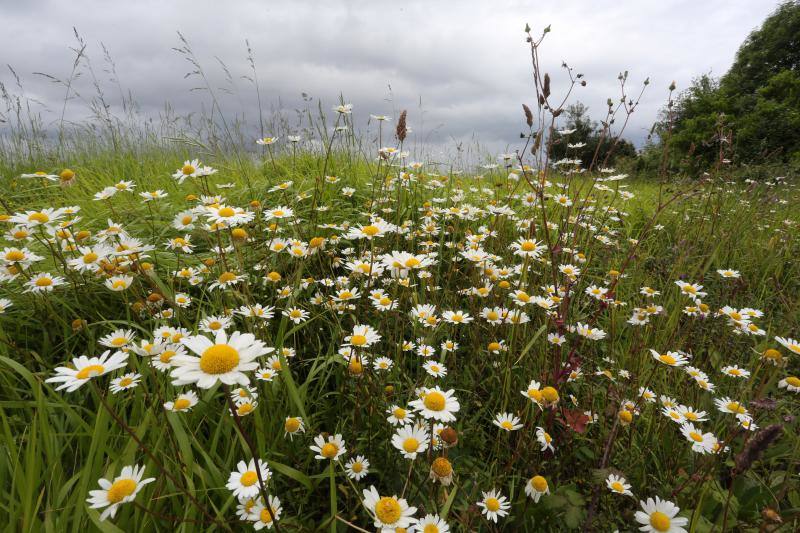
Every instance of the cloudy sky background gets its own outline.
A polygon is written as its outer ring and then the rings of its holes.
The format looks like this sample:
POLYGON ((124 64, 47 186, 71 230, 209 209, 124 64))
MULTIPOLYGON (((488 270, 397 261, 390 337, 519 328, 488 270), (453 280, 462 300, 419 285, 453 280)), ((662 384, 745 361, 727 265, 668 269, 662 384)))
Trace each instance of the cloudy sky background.
MULTIPOLYGON (((420 139, 437 144, 476 139, 491 151, 517 147, 523 120, 520 103, 533 103, 530 58, 522 30, 528 22, 536 35, 548 24, 553 27, 542 49, 544 68, 552 74, 554 95, 567 87, 559 65, 565 60, 589 82, 573 96, 587 105, 593 118, 601 119, 607 97, 618 97, 617 73, 629 70, 631 87, 636 89, 647 76, 652 81, 625 135, 640 146, 666 98, 668 86, 673 79, 681 90, 699 73, 724 74, 742 41, 778 4, 772 0, 618 0, 405 2, 353 1, 330 2, 236 0, 226 2, 200 1, 1 0, 0 63, 11 64, 21 77, 26 95, 41 101, 45 120, 54 121, 60 113, 64 90, 33 73, 44 72, 66 79, 74 58, 73 25, 85 40, 97 75, 104 84, 101 41, 113 57, 123 89, 131 92, 145 115, 156 115, 169 101, 178 113, 199 112, 207 96, 190 90, 197 83, 183 76, 191 67, 173 48, 180 45, 176 32, 184 34, 215 85, 224 86, 224 75, 215 58, 223 60, 235 78, 249 74, 244 41, 248 38, 254 51, 265 107, 290 111, 302 106, 301 91, 324 103, 326 110, 336 103, 340 93, 353 104, 357 124, 364 126, 369 113, 396 116, 401 108, 409 108, 409 122, 420 139)), ((230 114, 245 113, 257 122, 255 90, 245 81, 237 78, 238 96, 222 96, 222 108, 230 114)), ((68 119, 81 120, 90 114, 83 102, 69 102, 68 119)), ((112 110, 118 112, 119 93, 106 83, 112 110)), ((88 76, 76 85, 81 95, 92 96, 88 76)), ((0 80, 12 88, 14 78, 3 68, 0 80)))

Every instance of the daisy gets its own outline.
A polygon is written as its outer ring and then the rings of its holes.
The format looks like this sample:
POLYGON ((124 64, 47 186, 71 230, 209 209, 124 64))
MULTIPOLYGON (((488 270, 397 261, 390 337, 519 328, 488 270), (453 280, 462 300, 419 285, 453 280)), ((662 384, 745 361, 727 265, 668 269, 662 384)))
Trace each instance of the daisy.
POLYGON ((281 314, 296 324, 300 324, 309 318, 309 312, 295 307, 291 307, 284 310, 281 314))
POLYGON ((193 391, 189 391, 178 395, 174 401, 169 401, 164 403, 164 410, 176 412, 187 412, 191 410, 191 408, 197 404, 199 400, 197 394, 193 391))
POLYGON ((92 509, 106 508, 100 515, 101 522, 109 517, 113 518, 116 514, 120 505, 133 501, 136 496, 143 486, 155 480, 155 478, 142 479, 145 470, 143 466, 134 465, 124 467, 119 475, 112 482, 101 478, 98 483, 102 489, 90 491, 87 501, 92 509))
POLYGON ((345 465, 345 469, 348 476, 352 479, 359 481, 367 475, 369 470, 369 462, 363 455, 358 455, 354 458, 351 458, 345 465))
POLYGON ((290 439, 293 439, 293 436, 299 433, 305 433, 305 426, 303 421, 301 417, 286 417, 284 424, 285 436, 289 436, 290 439))
POLYGON ((340 433, 333 436, 329 435, 326 442, 325 437, 320 434, 314 438, 315 445, 310 446, 310 450, 317 452, 315 459, 322 460, 328 459, 333 460, 338 460, 340 456, 346 453, 345 443, 340 433))
POLYGON ((690 422, 684 422, 680 428, 681 432, 688 441, 692 443, 692 450, 699 453, 703 454, 711 452, 716 446, 717 440, 711 432, 703 433, 690 422))
POLYGON ((51 292, 56 287, 64 284, 65 282, 64 277, 54 276, 48 273, 40 273, 35 275, 25 283, 26 288, 25 292, 40 293, 51 292))
POLYGON ((398 429, 392 438, 392 445, 403 453, 404 458, 413 460, 416 459, 418 453, 422 452, 428 447, 429 439, 428 432, 422 427, 409 424, 398 429))
POLYGON ((426 361, 423 365, 423 367, 429 375, 436 378, 443 377, 447 374, 447 370, 445 366, 439 362, 431 361, 426 361))
POLYGON ((674 504, 666 500, 661 500, 657 495, 655 499, 649 498, 645 501, 639 501, 643 511, 637 511, 635 515, 635 520, 641 524, 640 531, 656 533, 686 533, 686 529, 682 527, 688 523, 688 518, 676 517, 680 509, 674 504))
POLYGON ((457 399, 453 396, 454 390, 451 389, 445 392, 438 387, 423 389, 419 399, 411 401, 409 405, 419 412, 424 418, 437 420, 443 422, 453 422, 456 418, 454 413, 459 411, 460 405, 457 399))
POLYGON ((133 281, 133 276, 113 276, 105 280, 104 285, 110 290, 116 292, 120 292, 125 290, 129 288, 133 281))
POLYGON ((283 206, 279 206, 272 209, 268 210, 264 212, 264 218, 268 221, 275 219, 279 219, 290 218, 294 216, 294 212, 291 208, 283 206))
POLYGON ((473 318, 467 313, 460 311, 444 311, 442 314, 442 319, 447 322, 451 324, 466 324, 473 321, 473 318))
POLYGON ((780 388, 786 388, 790 392, 800 392, 800 378, 793 376, 788 376, 779 381, 778 386, 780 388))
POLYGON ((381 337, 372 326, 356 324, 353 328, 352 334, 344 338, 345 345, 361 348, 368 347, 380 341, 381 337))
POLYGON ((264 528, 271 529, 273 525, 274 521, 278 520, 282 512, 281 502, 277 496, 269 495, 269 509, 264 505, 263 498, 258 498, 247 517, 248 520, 254 523, 253 526, 256 532, 264 528))
POLYGON ((217 334, 223 332, 232 325, 232 321, 230 317, 224 316, 209 316, 202 319, 199 325, 199 329, 204 332, 212 334, 217 334))
MULTIPOLYGON (((452 483, 453 475, 453 468, 451 463, 446 457, 438 457, 432 462, 429 474, 429 478, 433 481, 438 481, 444 486, 448 486, 452 483)), ((435 436, 435 440, 442 442, 439 438, 435 436)), ((439 448, 442 446, 434 446, 434 448, 439 448)), ((433 432, 436 433, 436 428, 433 432)))
POLYGON ((377 371, 387 371, 391 369, 393 365, 393 361, 386 357, 377 357, 373 362, 373 368, 377 371))
POLYGON ((73 359, 71 367, 56 367, 56 375, 44 381, 48 383, 61 383, 55 390, 66 389, 67 392, 73 392, 93 378, 103 375, 117 369, 125 367, 127 363, 128 354, 124 352, 117 352, 113 353, 109 349, 98 357, 93 357, 89 358, 83 355, 73 359))
POLYGON ((729 397, 715 398, 714 402, 718 410, 724 413, 728 413, 736 415, 737 417, 742 416, 750 416, 745 406, 739 402, 731 399, 729 397))
POLYGON ((493 421, 493 424, 506 431, 509 432, 517 430, 523 427, 521 423, 519 418, 511 413, 497 413, 493 421))
POLYGON ((721 369, 722 373, 728 376, 738 378, 749 378, 750 374, 748 370, 741 368, 736 365, 731 366, 726 366, 721 369))
POLYGON ((137 373, 128 373, 110 381, 110 391, 115 394, 128 389, 135 388, 139 383, 142 376, 137 373))
POLYGON ((261 460, 258 461, 258 472, 255 459, 251 459, 248 464, 244 461, 239 461, 237 465, 237 470, 230 473, 226 487, 233 492, 233 495, 238 498, 253 498, 259 496, 261 482, 267 483, 271 475, 271 473, 265 461, 261 460))
POLYGON ((735 270, 727 269, 718 269, 717 272, 722 278, 739 278, 740 276, 740 272, 735 270))
POLYGON ((534 239, 527 239, 521 236, 518 240, 511 244, 511 247, 514 251, 514 255, 532 258, 538 258, 546 248, 544 244, 534 239))
POLYGON ((235 274, 234 272, 225 271, 213 282, 209 285, 208 290, 223 289, 234 286, 244 279, 244 276, 235 274))
POLYGON ((800 355, 800 341, 791 338, 775 337, 775 340, 787 349, 792 352, 796 354, 800 355))
POLYGON ((541 451, 544 451, 548 449, 554 454, 555 450, 552 444, 552 438, 542 427, 536 427, 536 436, 537 440, 541 446, 541 451))
POLYGON ((449 533, 450 529, 448 524, 436 514, 428 514, 423 518, 418 520, 416 524, 412 526, 412 531, 418 533, 449 533))
POLYGON ((630 496, 634 494, 630 491, 631 485, 627 483, 626 479, 624 477, 614 474, 609 474, 606 480, 606 485, 613 493, 630 496))
POLYGON ((527 496, 534 500, 534 503, 538 503, 542 495, 545 495, 550 493, 548 481, 542 475, 535 475, 527 481, 525 488, 525 492, 527 496))
POLYGON ((158 354, 153 356, 151 360, 151 365, 161 371, 166 371, 172 368, 172 359, 177 355, 186 355, 185 349, 182 345, 174 344, 169 344, 164 346, 164 349, 158 354))
POLYGON ((243 372, 254 370, 259 366, 255 359, 270 352, 268 348, 252 334, 235 332, 229 336, 223 331, 219 331, 213 341, 206 336, 200 335, 181 339, 182 344, 197 355, 175 356, 171 362, 174 367, 171 372, 174 385, 196 383, 199 388, 210 388, 218 382, 228 385, 248 385, 249 379, 243 372))
POLYGON ((677 352, 669 351, 665 354, 661 354, 653 349, 649 349, 654 359, 668 366, 673 366, 673 367, 686 365, 688 361, 685 356, 677 352))
POLYGON ((414 414, 401 407, 397 405, 393 405, 385 412, 390 415, 387 419, 388 422, 394 426, 400 425, 404 425, 412 421, 414 417, 414 414))
POLYGON ((414 507, 409 507, 407 502, 404 498, 380 496, 377 490, 373 485, 369 489, 363 489, 364 506, 370 513, 374 520, 373 526, 378 529, 381 533, 394 533, 399 529, 407 529, 411 527, 414 521, 413 517, 417 509, 414 507))
POLYGON ((507 500, 499 491, 493 489, 488 492, 482 492, 482 500, 478 501, 477 504, 482 509, 481 514, 485 515, 487 519, 496 523, 498 517, 504 517, 508 514, 508 510, 511 505, 507 500))

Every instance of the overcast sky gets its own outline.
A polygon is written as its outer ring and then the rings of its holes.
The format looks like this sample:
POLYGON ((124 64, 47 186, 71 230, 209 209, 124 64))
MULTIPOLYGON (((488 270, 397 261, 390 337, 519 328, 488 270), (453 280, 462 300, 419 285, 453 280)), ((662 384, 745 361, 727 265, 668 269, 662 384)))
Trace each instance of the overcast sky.
MULTIPOLYGON (((43 72, 66 78, 72 66, 75 26, 85 40, 99 78, 108 79, 102 71, 102 42, 113 56, 122 87, 130 91, 146 113, 157 112, 167 100, 180 112, 200 111, 202 94, 188 92, 197 83, 183 78, 190 66, 171 47, 179 46, 177 30, 185 36, 216 85, 224 85, 224 77, 214 57, 222 59, 236 78, 249 73, 244 40, 249 39, 255 54, 263 100, 270 107, 290 110, 299 107, 301 91, 321 100, 329 110, 342 92, 360 121, 371 113, 397 116, 398 109, 409 108, 410 126, 433 142, 476 138, 495 151, 517 146, 523 120, 520 103, 533 103, 530 57, 522 30, 528 22, 536 35, 548 24, 553 27, 541 51, 546 70, 552 74, 554 95, 566 87, 559 66, 563 60, 585 75, 588 85, 575 93, 597 119, 603 114, 607 97, 618 97, 617 73, 628 69, 632 86, 637 88, 647 76, 652 82, 627 130, 627 137, 640 145, 666 98, 668 84, 674 79, 681 90, 694 76, 707 72, 720 76, 728 69, 742 40, 778 5, 774 0, 516 0, 438 2, 434 1, 224 1, 0 0, 0 63, 9 63, 22 76, 25 92, 48 106, 50 121, 60 113, 63 89, 32 73, 43 72), (420 98, 425 118, 419 116, 420 98)), ((253 87, 239 79, 239 96, 225 96, 222 108, 231 113, 256 113, 253 87)), ((84 105, 71 101, 67 115, 78 120, 88 114, 84 105)), ((82 94, 90 95, 87 77, 77 86, 82 94)), ((0 80, 12 86, 12 76, 3 68, 0 80)))

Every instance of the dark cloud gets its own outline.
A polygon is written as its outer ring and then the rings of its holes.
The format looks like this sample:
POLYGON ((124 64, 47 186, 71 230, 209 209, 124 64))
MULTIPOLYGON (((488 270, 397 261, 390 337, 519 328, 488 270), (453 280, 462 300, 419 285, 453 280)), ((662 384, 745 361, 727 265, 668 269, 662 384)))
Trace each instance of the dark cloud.
MULTIPOLYGON (((160 1, 115 2, 91 0, 0 1, 4 30, 0 35, 3 58, 22 76, 26 93, 47 105, 50 121, 60 113, 64 89, 32 73, 44 72, 66 79, 72 66, 75 26, 85 40, 96 73, 118 113, 119 93, 104 70, 101 42, 114 57, 120 85, 134 97, 145 114, 157 113, 168 100, 178 113, 198 112, 207 95, 189 91, 199 80, 183 77, 192 68, 172 47, 179 46, 177 30, 187 38, 215 87, 228 87, 217 58, 225 63, 237 85, 235 94, 219 93, 224 110, 252 117, 256 114, 255 91, 242 76, 250 74, 244 42, 248 38, 255 53, 262 98, 268 108, 290 110, 302 105, 301 91, 324 101, 326 110, 343 94, 363 120, 371 113, 396 115, 401 108, 409 108, 413 128, 434 143, 477 138, 494 151, 517 143, 522 120, 519 103, 532 101, 530 59, 521 29, 527 21, 537 32, 550 23, 552 28, 543 50, 546 69, 553 74, 555 93, 565 87, 559 66, 563 60, 587 76, 588 85, 574 94, 599 119, 607 98, 618 96, 616 74, 628 69, 634 87, 649 76, 652 82, 627 130, 627 136, 640 145, 666 96, 666 88, 673 79, 685 88, 693 77, 709 71, 720 75, 728 68, 740 43, 778 3, 748 0, 668 1, 554 1, 366 2, 160 1), (425 124, 418 110, 421 99, 425 124)), ((78 101, 69 102, 68 116, 77 120, 87 116, 87 109, 78 101)), ((86 73, 76 86, 85 99, 94 91, 86 73)), ((11 76, 3 72, 0 79, 10 86, 11 76)))

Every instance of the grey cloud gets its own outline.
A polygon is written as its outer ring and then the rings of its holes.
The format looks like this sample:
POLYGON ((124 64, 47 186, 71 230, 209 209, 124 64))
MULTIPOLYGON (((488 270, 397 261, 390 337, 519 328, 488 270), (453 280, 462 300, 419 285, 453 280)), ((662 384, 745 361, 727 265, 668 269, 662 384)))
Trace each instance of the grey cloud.
MULTIPOLYGON (((53 113, 60 108, 64 90, 31 73, 38 71, 66 77, 71 66, 74 25, 86 41, 98 76, 103 78, 100 41, 111 51, 123 89, 130 91, 146 113, 156 113, 167 100, 181 114, 199 110, 204 95, 188 92, 195 82, 183 78, 190 66, 170 48, 178 45, 177 30, 187 37, 216 87, 225 83, 215 56, 224 61, 236 79, 239 95, 223 97, 225 110, 255 115, 255 93, 240 77, 249 74, 243 41, 248 38, 254 50, 266 107, 290 110, 300 105, 301 90, 333 106, 341 92, 355 106, 358 118, 365 120, 369 113, 393 114, 408 107, 413 128, 417 129, 419 98, 423 101, 425 130, 434 131, 429 140, 437 143, 476 138, 497 151, 517 144, 522 121, 519 103, 532 101, 530 59, 521 29, 527 21, 537 32, 550 23, 553 29, 543 49, 545 69, 553 74, 555 91, 565 89, 562 60, 586 75, 589 85, 576 91, 573 99, 586 103, 595 119, 604 112, 606 97, 617 97, 616 73, 629 70, 632 92, 648 75, 652 81, 626 135, 640 145, 666 97, 666 88, 673 79, 686 88, 691 78, 709 70, 720 75, 728 68, 741 41, 778 3, 773 1, 728 0, 690 1, 533 1, 483 2, 476 0, 453 2, 410 1, 401 3, 353 2, 164 1, 116 2, 92 0, 19 2, 0 0, 0 14, 6 25, 0 37, 3 59, 21 73, 27 93, 46 103, 53 113)), ((79 119, 87 115, 77 102, 70 102, 69 117, 79 119)), ((86 78, 77 85, 82 94, 92 93, 86 78)), ((0 79, 9 86, 12 78, 3 72, 0 79)))

